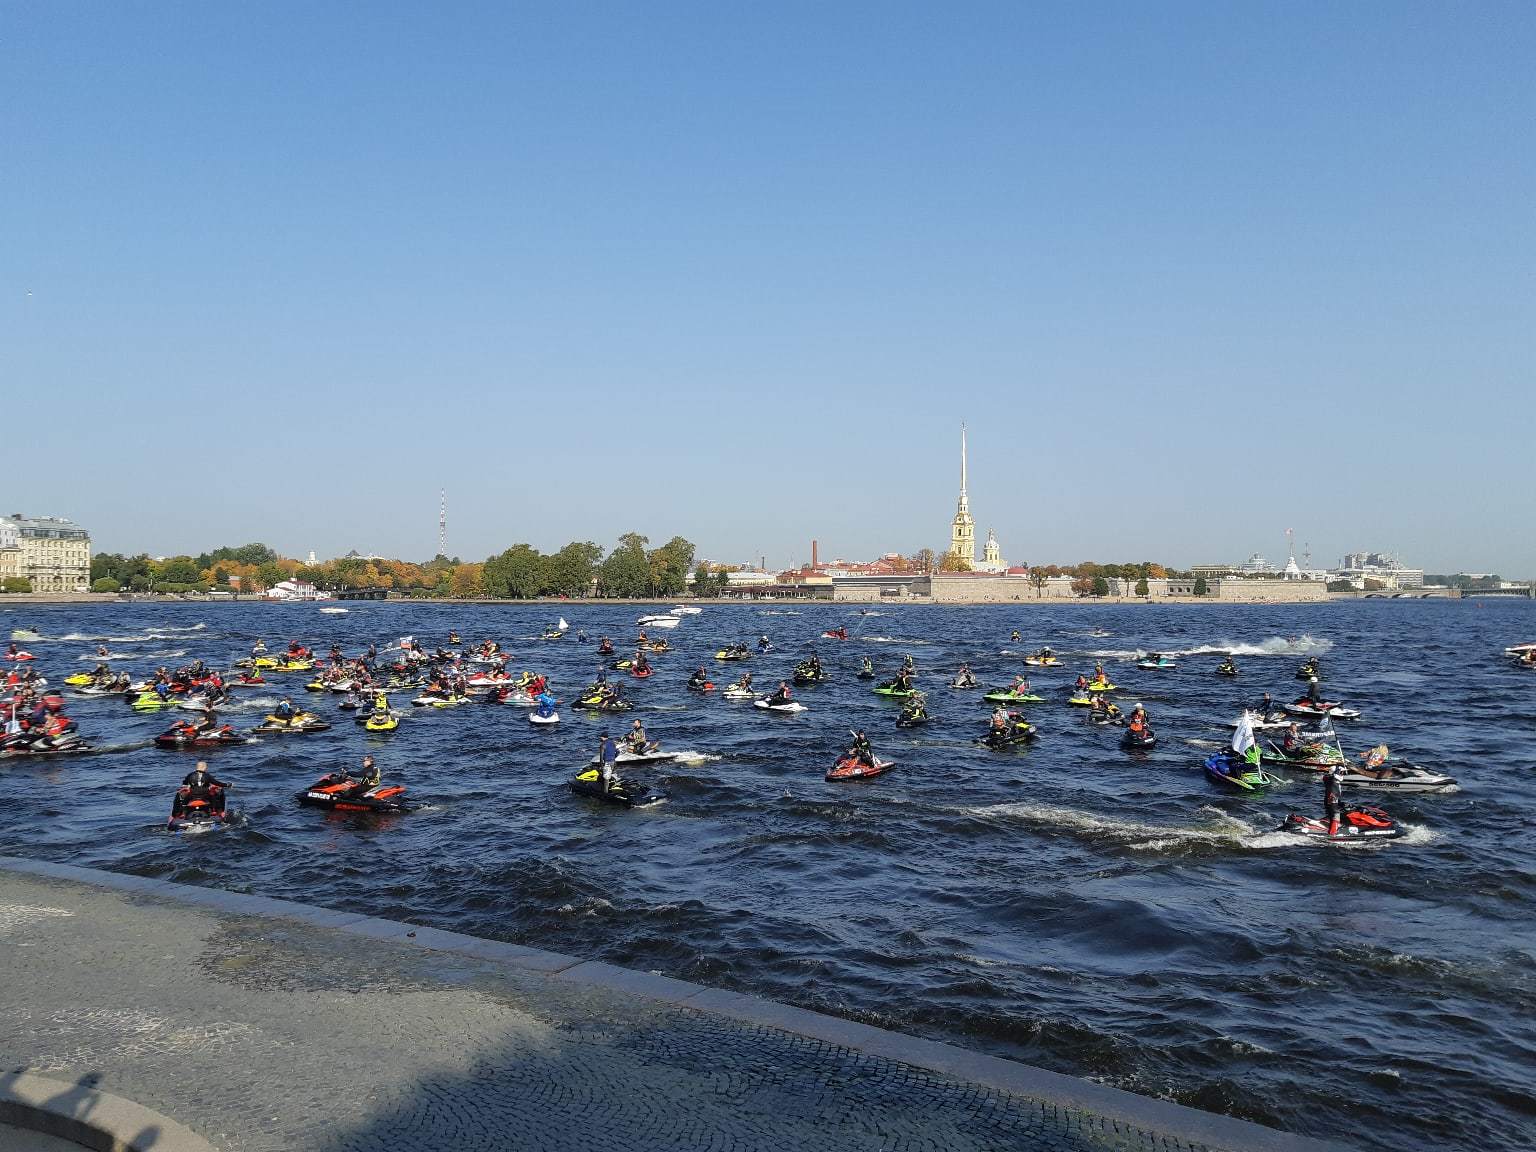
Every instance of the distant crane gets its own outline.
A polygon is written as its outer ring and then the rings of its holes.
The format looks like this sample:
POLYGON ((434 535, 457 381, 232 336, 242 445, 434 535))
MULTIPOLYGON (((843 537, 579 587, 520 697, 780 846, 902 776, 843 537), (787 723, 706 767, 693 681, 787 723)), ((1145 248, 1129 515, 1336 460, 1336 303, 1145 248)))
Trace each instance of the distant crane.
POLYGON ((438 555, 446 558, 446 489, 442 489, 440 497, 439 538, 438 555))

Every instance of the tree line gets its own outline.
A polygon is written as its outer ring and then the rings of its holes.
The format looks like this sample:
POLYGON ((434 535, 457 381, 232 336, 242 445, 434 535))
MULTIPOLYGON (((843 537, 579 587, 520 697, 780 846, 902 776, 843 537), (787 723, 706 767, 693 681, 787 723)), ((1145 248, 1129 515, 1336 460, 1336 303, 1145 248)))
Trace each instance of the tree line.
POLYGON ((262 593, 285 579, 304 582, 332 592, 375 587, 416 597, 523 599, 552 596, 673 597, 685 591, 695 552, 695 545, 679 536, 651 549, 647 536, 626 532, 607 555, 597 543, 573 542, 547 555, 527 544, 518 544, 479 563, 441 556, 422 564, 394 559, 343 557, 311 565, 283 556, 263 543, 220 548, 194 556, 155 557, 100 552, 92 558, 91 578, 93 591, 262 593))

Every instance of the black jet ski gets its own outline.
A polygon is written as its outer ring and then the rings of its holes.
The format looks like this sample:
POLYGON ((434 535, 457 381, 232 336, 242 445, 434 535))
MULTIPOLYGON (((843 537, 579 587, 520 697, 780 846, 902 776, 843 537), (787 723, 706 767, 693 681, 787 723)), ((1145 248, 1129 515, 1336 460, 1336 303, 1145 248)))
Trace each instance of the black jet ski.
POLYGON ((633 707, 630 703, 616 696, 605 697, 593 692, 588 692, 577 698, 572 706, 578 709, 592 711, 614 713, 626 711, 633 707))
POLYGON ((1139 733, 1128 728, 1123 734, 1120 742, 1122 747, 1128 750, 1151 750, 1156 744, 1155 733, 1148 727, 1144 727, 1139 733))
POLYGON ((665 794, 653 790, 641 783, 615 777, 606 791, 603 787, 598 769, 589 767, 570 780, 569 787, 577 794, 627 808, 642 808, 654 806, 667 800, 665 794))
POLYGON ((1003 729, 990 728, 980 741, 984 746, 996 750, 1004 750, 1026 744, 1038 737, 1038 730, 1017 713, 1010 713, 1008 726, 1003 729))
POLYGON ((827 678, 825 669, 807 664, 801 664, 794 667, 792 681, 795 686, 807 686, 824 682, 827 678))
POLYGON ((216 729, 203 730, 192 724, 177 724, 155 738, 156 747, 172 749, 203 749, 224 745, 245 743, 245 737, 236 732, 231 725, 226 724, 216 729))
POLYGON ((71 732, 50 741, 39 735, 29 740, 26 732, 0 741, 0 757, 47 757, 87 753, 93 751, 93 746, 81 739, 76 733, 71 732))
POLYGON ((927 709, 925 701, 919 695, 908 699, 896 721, 896 727, 901 728, 910 728, 919 726, 929 723, 932 718, 927 709))
POLYGON ((342 772, 329 774, 294 796, 301 804, 324 807, 339 811, 398 813, 407 811, 414 806, 404 799, 405 786, 382 784, 373 788, 363 789, 359 781, 342 772))
POLYGON ((1404 834, 1402 828, 1389 816, 1379 808, 1361 806, 1349 808, 1342 816, 1337 834, 1329 835, 1329 822, 1291 812, 1277 831, 1329 841, 1358 842, 1366 840, 1396 838, 1404 834))

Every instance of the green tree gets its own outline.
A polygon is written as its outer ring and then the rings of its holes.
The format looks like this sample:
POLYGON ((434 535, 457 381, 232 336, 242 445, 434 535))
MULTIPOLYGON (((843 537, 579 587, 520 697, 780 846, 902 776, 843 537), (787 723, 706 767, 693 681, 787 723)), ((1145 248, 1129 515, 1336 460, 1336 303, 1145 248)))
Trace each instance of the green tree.
POLYGON ((1136 596, 1145 597, 1149 596, 1149 586, 1146 577, 1142 576, 1137 581, 1134 589, 1136 596))
POLYGON ((697 567, 694 575, 693 590, 696 595, 702 597, 707 597, 714 594, 714 586, 711 567, 707 562, 701 562, 697 567))
POLYGON ((169 558, 155 566, 155 575, 157 583, 193 585, 200 581, 202 570, 191 557, 180 556, 169 558))
POLYGON ((669 542, 647 554, 648 584, 647 594, 663 597, 673 597, 685 591, 687 574, 693 563, 695 548, 693 544, 680 536, 674 536, 669 542))
POLYGON ((485 562, 481 580, 486 595, 496 598, 528 599, 538 595, 546 580, 546 558, 529 544, 518 544, 485 562))
POLYGON ((578 597, 588 595, 599 563, 603 555, 601 547, 593 542, 571 542, 552 555, 544 558, 544 578, 541 593, 578 597))
POLYGON ((30 593, 33 589, 29 578, 22 577, 12 577, 4 579, 0 586, 0 591, 7 593, 30 593))
POLYGON ((618 543, 601 566, 598 574, 602 595, 610 597, 641 598, 647 595, 650 575, 648 559, 645 547, 649 540, 645 536, 635 533, 626 533, 620 537, 618 543))
POLYGON ((716 597, 724 596, 731 585, 730 573, 725 567, 716 568, 712 578, 713 582, 712 594, 716 597))
POLYGON ((1110 588, 1108 581, 1103 575, 1092 577, 1092 595, 1096 597, 1102 597, 1109 594, 1110 588))
POLYGON ((92 591, 98 593, 116 593, 120 591, 122 586, 117 580, 108 575, 92 581, 92 591))
POLYGON ((256 572, 256 580, 263 589, 269 589, 285 579, 285 575, 281 567, 274 561, 261 563, 256 572))
POLYGON ((1192 591, 1193 596, 1205 596, 1209 594, 1209 586, 1207 580, 1204 576, 1200 576, 1195 579, 1192 591))

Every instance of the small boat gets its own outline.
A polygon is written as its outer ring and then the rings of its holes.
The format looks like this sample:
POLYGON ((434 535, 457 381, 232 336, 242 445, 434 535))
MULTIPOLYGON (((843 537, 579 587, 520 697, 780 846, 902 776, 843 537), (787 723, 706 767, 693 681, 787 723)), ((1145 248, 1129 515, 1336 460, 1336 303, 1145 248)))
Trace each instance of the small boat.
POLYGON ((649 628, 669 629, 676 628, 681 622, 681 618, 668 614, 663 615, 649 615, 640 617, 637 622, 640 627, 649 628))
POLYGON ((780 703, 771 703, 768 697, 755 700, 754 706, 760 709, 783 713, 797 713, 806 711, 805 706, 795 701, 788 701, 780 703))
POLYGON ((696 615, 702 613, 702 608, 696 606, 686 605, 680 605, 670 609, 670 614, 676 616, 683 616, 696 615))
POLYGON ((347 608, 335 606, 327 606, 319 609, 319 612, 326 614, 345 614, 349 611, 347 608))
POLYGON ((1151 655, 1138 661, 1136 667, 1143 670, 1154 670, 1173 669, 1177 667, 1176 661, 1162 655, 1151 655))

